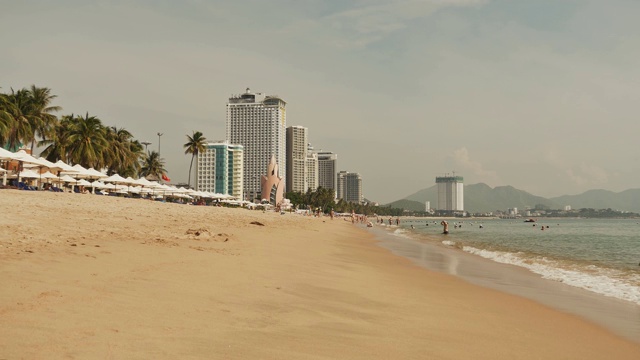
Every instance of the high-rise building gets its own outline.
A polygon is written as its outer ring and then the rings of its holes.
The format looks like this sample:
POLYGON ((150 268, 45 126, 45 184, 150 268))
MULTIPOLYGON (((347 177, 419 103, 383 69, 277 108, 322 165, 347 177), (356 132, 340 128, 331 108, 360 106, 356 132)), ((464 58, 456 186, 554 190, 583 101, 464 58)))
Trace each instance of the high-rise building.
POLYGON ((333 189, 335 192, 337 189, 337 154, 330 152, 324 152, 320 151, 318 154, 318 187, 322 187, 326 189, 333 189))
POLYGON ((452 176, 436 177, 437 190, 438 194, 437 210, 444 211, 449 211, 453 212, 458 211, 464 211, 463 186, 463 176, 452 176))
POLYGON ((362 180, 361 176, 357 173, 350 173, 346 171, 340 171, 337 175, 337 199, 343 199, 348 202, 361 203, 363 202, 362 187, 362 180))
POLYGON ((278 97, 266 95, 262 93, 252 93, 248 87, 245 93, 230 97, 227 104, 226 125, 226 132, 227 142, 243 145, 244 149, 244 197, 251 200, 260 199, 261 185, 261 177, 269 165, 270 160, 273 155, 282 173, 286 175, 286 102, 278 97))
POLYGON ((298 192, 306 192, 308 187, 307 185, 306 166, 308 139, 308 129, 301 126, 291 126, 286 129, 286 166, 287 170, 286 175, 286 191, 289 192, 293 191, 298 192))
POLYGON ((313 191, 317 190, 318 186, 318 174, 319 170, 318 159, 318 155, 313 148, 309 143, 307 151, 307 156, 305 165, 306 167, 306 173, 307 179, 306 177, 307 188, 305 191, 309 189, 313 191))
POLYGON ((227 142, 218 142, 216 143, 207 143, 205 151, 198 154, 196 166, 196 190, 231 195, 238 198, 243 198, 243 145, 230 144, 227 142))

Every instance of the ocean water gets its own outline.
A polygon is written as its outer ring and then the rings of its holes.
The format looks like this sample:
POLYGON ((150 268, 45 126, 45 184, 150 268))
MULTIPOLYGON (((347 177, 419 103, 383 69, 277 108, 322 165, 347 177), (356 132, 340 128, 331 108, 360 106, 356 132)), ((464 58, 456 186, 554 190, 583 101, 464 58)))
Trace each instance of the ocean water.
POLYGON ((449 235, 442 235, 441 219, 425 218, 406 218, 401 221, 400 227, 386 227, 396 236, 409 237, 424 242, 431 242, 454 250, 468 253, 500 263, 509 264, 524 268, 546 279, 562 283, 598 294, 626 301, 640 305, 640 221, 621 219, 540 219, 535 223, 526 223, 521 220, 492 219, 480 220, 449 219, 449 235))

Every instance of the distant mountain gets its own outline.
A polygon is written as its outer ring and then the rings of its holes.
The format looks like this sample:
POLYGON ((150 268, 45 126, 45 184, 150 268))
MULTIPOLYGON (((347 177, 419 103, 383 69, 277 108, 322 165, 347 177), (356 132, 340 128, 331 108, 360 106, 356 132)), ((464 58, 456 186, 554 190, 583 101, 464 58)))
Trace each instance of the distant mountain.
POLYGON ((424 211, 426 210, 425 205, 424 203, 406 199, 402 199, 383 206, 389 206, 393 208, 399 208, 412 211, 424 211))
POLYGON ((615 210, 636 212, 640 212, 640 189, 631 189, 616 193, 611 191, 598 189, 599 190, 590 190, 584 193, 577 195, 566 195, 549 199, 554 202, 563 205, 569 205, 574 209, 586 208, 601 209, 611 208, 615 210))
MULTIPOLYGON (((636 212, 640 212, 640 189, 627 190, 619 193, 603 190, 591 190, 579 195, 567 195, 549 199, 531 194, 525 191, 517 189, 511 186, 501 186, 493 188, 483 183, 468 185, 464 187, 464 207, 467 212, 490 212, 512 208, 522 209, 529 207, 533 208, 537 205, 542 205, 554 209, 560 209, 569 204, 574 209, 586 208, 603 209, 610 208, 616 210, 636 212)), ((426 201, 430 201, 433 209, 437 204, 437 185, 420 190, 402 199, 388 204, 392 206, 416 211, 423 210, 426 201)))

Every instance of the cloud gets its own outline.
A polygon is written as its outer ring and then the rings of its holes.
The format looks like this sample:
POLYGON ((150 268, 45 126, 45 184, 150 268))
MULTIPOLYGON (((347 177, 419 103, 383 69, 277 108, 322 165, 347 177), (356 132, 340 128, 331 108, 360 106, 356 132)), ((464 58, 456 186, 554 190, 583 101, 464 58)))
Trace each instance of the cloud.
POLYGON ((471 160, 468 151, 466 147, 462 147, 462 148, 455 150, 451 156, 454 164, 459 169, 470 171, 474 175, 477 180, 493 184, 499 183, 499 177, 495 171, 485 169, 483 165, 479 162, 471 160))
POLYGON ((361 48, 385 38, 391 34, 407 29, 409 21, 428 17, 442 8, 453 7, 478 6, 488 2, 484 0, 412 0, 410 1, 393 1, 353 8, 318 19, 324 28, 328 28, 342 34, 342 38, 334 44, 339 47, 350 47, 361 48))
POLYGON ((600 186, 608 183, 615 178, 619 176, 617 172, 610 172, 601 167, 584 161, 574 164, 566 160, 554 150, 546 150, 544 158, 546 163, 550 165, 557 170, 559 174, 564 174, 571 184, 572 186, 576 186, 581 189, 585 189, 592 186, 600 186))
POLYGON ((608 172, 604 169, 597 166, 584 163, 582 163, 576 168, 572 168, 566 169, 565 173, 568 177, 575 185, 584 187, 585 186, 590 186, 606 184, 609 182, 610 176, 608 172))

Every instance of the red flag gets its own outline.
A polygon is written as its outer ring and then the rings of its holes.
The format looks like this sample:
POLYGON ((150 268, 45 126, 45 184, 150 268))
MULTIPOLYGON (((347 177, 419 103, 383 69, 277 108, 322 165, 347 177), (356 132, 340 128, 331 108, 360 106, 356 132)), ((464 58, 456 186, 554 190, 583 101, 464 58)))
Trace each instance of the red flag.
POLYGON ((171 181, 169 177, 164 173, 162 175, 162 179, 167 182, 170 182, 171 181))

